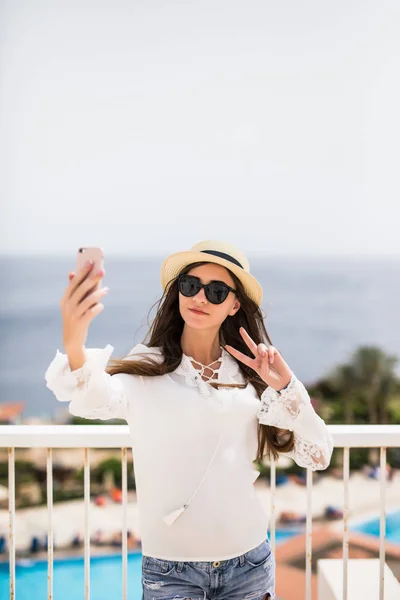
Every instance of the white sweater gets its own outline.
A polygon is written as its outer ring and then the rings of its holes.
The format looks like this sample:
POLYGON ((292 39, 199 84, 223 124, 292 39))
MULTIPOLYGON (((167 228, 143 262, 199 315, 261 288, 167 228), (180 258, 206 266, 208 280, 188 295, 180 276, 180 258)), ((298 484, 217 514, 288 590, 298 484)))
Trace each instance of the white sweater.
MULTIPOLYGON (((332 438, 323 420, 315 413, 304 385, 293 375, 290 385, 279 394, 269 386, 259 399, 251 383, 245 388, 214 388, 202 379, 188 357, 183 355, 180 366, 172 373, 154 378, 121 374, 111 376, 104 371, 113 350, 110 344, 103 349, 86 349, 86 361, 82 368, 71 372, 67 356, 58 351, 45 374, 47 385, 59 401, 69 401, 69 411, 74 415, 90 419, 106 419, 121 418, 127 421, 131 435, 143 554, 166 560, 183 561, 203 561, 226 560, 245 553, 266 539, 269 517, 264 507, 260 503, 253 484, 259 474, 252 463, 256 459, 258 422, 295 431, 295 449, 286 455, 292 457, 299 465, 313 469, 325 469, 329 464, 333 446, 332 438)), ((218 380, 223 383, 243 383, 244 378, 235 359, 223 348, 218 380)), ((137 360, 145 354, 160 362, 163 358, 160 349, 137 344, 127 358, 137 360)))

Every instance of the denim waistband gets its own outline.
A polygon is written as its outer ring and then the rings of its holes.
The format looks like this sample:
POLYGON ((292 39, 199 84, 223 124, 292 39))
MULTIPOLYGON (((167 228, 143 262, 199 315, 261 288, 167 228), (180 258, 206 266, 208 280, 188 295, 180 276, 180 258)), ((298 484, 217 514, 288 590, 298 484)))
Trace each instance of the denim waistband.
MULTIPOLYGON (((160 559, 156 559, 162 561, 160 562, 165 562, 165 567, 172 562, 176 564, 176 570, 180 573, 183 569, 185 564, 190 565, 196 568, 201 569, 208 572, 211 572, 216 569, 220 570, 227 570, 239 564, 241 567, 245 561, 245 556, 249 550, 243 554, 226 560, 204 561, 171 561, 160 559)), ((254 550, 260 547, 267 542, 269 545, 269 541, 270 540, 266 539, 257 546, 250 550, 254 550)))

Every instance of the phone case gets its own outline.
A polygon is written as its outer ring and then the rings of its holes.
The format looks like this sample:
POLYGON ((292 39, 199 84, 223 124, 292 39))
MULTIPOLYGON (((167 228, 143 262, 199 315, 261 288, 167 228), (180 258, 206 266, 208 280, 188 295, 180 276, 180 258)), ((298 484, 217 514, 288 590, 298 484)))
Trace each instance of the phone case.
MULTIPOLYGON (((88 260, 93 260, 94 264, 92 269, 90 273, 97 273, 100 269, 104 268, 104 253, 102 248, 98 247, 80 247, 77 253, 76 270, 76 274, 84 268, 84 263, 88 260)), ((101 282, 99 282, 96 287, 97 288, 100 286, 101 282)))

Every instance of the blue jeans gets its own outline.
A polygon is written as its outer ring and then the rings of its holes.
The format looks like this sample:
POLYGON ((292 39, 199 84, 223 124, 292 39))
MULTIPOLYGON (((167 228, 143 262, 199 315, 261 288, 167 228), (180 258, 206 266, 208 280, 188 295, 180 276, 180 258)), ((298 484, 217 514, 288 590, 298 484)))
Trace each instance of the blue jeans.
POLYGON ((143 555, 142 563, 142 600, 263 600, 270 595, 271 600, 275 599, 275 560, 268 540, 264 540, 260 545, 244 554, 228 560, 211 562, 183 562, 163 560, 143 555))

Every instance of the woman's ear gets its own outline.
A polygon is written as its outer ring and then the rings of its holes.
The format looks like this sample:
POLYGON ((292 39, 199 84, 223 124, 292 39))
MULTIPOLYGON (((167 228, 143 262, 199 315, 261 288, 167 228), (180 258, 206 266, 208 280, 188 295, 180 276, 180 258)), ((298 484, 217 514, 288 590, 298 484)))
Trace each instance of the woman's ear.
POLYGON ((235 300, 235 302, 230 312, 229 311, 229 316, 234 316, 239 310, 241 306, 239 301, 237 300, 235 300))

